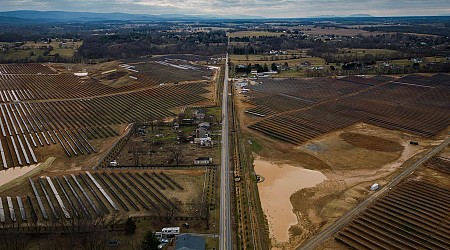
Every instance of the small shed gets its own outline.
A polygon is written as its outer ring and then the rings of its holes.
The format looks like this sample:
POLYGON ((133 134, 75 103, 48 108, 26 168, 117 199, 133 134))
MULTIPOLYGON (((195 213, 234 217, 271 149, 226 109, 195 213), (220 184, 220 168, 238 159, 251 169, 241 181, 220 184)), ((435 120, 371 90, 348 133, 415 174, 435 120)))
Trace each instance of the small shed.
POLYGON ((381 187, 378 183, 374 183, 370 188, 371 191, 375 191, 381 188, 381 187))

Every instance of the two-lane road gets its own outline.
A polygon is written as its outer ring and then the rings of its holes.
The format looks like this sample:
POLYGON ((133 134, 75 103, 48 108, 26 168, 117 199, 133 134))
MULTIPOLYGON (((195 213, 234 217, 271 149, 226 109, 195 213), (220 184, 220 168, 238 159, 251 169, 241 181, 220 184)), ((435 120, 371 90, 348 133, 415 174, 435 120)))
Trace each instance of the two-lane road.
POLYGON ((229 154, 230 156, 229 147, 229 129, 228 125, 229 121, 228 116, 228 53, 226 57, 224 79, 223 93, 222 100, 222 140, 221 147, 220 192, 220 218, 219 247, 220 250, 232 250, 232 243, 231 212, 230 179, 229 173, 230 173, 229 163, 230 161, 229 154))

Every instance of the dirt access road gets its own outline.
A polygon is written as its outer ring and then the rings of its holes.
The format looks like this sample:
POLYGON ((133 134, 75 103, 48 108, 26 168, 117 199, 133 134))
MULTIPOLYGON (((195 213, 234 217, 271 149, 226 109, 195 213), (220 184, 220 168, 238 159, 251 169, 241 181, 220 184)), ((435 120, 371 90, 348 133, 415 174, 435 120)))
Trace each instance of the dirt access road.
POLYGON ((324 230, 319 233, 304 244, 296 249, 306 249, 308 250, 313 249, 337 232, 344 226, 350 222, 353 218, 368 207, 376 199, 384 194, 410 174, 414 171, 420 166, 442 150, 450 143, 450 138, 447 138, 446 140, 417 161, 412 164, 403 171, 382 188, 371 196, 357 205, 345 214, 333 224, 324 230))

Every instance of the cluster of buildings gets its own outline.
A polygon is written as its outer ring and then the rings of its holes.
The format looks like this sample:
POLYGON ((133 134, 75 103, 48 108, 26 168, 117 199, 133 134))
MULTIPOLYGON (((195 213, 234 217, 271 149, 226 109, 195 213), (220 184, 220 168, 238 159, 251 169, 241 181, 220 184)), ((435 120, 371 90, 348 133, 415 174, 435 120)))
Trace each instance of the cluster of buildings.
POLYGON ((195 130, 191 135, 187 137, 187 141, 188 140, 203 147, 213 147, 214 143, 211 137, 210 138, 211 130, 211 123, 209 122, 205 122, 204 120, 206 116, 206 114, 205 110, 201 109, 195 109, 192 113, 192 118, 188 118, 182 119, 181 123, 184 124, 197 124, 197 128, 195 130))

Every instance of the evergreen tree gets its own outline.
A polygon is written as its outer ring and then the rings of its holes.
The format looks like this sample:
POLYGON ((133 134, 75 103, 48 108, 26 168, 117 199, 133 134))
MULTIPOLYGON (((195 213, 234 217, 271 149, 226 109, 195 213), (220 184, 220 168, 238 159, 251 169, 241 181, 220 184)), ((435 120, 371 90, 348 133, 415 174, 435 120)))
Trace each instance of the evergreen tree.
POLYGON ((125 232, 127 235, 131 235, 135 233, 136 227, 136 225, 134 221, 130 218, 129 217, 125 223, 124 228, 125 226, 125 232))
POLYGON ((158 239, 155 234, 151 231, 147 231, 141 244, 141 249, 144 250, 157 250, 160 243, 158 239))

